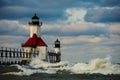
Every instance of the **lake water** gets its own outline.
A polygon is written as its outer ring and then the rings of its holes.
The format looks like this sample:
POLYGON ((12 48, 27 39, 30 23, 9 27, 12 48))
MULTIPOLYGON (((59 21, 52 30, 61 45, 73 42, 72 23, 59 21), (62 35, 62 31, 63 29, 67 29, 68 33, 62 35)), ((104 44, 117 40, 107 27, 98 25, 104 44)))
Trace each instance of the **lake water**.
POLYGON ((95 59, 94 59, 87 63, 71 63, 67 61, 62 61, 59 63, 49 63, 41 61, 39 58, 33 58, 29 65, 8 65, 4 66, 2 64, 0 67, 0 80, 120 80, 120 65, 118 64, 112 64, 109 57, 102 59, 99 58, 95 59))

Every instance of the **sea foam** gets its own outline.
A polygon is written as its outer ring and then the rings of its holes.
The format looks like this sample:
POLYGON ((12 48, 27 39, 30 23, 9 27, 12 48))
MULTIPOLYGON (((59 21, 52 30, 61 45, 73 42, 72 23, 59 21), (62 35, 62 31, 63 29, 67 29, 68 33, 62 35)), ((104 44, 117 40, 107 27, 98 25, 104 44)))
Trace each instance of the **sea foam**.
POLYGON ((90 61, 87 63, 71 63, 67 61, 62 61, 58 63, 50 63, 42 61, 41 61, 39 57, 35 57, 37 58, 32 58, 31 62, 30 62, 29 66, 26 66, 14 65, 17 66, 18 69, 22 71, 16 72, 9 72, 4 74, 22 75, 31 75, 35 73, 43 73, 54 74, 58 72, 59 71, 63 71, 64 74, 64 71, 69 71, 70 74, 79 74, 90 73, 88 74, 98 73, 107 75, 108 74, 120 74, 120 65, 116 64, 112 64, 110 61, 111 58, 109 57, 104 58, 100 58, 94 59, 90 61))
POLYGON ((92 73, 90 74, 95 73, 108 74, 120 74, 120 65, 116 64, 112 65, 114 64, 111 64, 110 59, 110 57, 107 57, 103 59, 98 58, 90 61, 87 65, 87 63, 79 63, 75 64, 71 67, 71 71, 74 73, 92 73))

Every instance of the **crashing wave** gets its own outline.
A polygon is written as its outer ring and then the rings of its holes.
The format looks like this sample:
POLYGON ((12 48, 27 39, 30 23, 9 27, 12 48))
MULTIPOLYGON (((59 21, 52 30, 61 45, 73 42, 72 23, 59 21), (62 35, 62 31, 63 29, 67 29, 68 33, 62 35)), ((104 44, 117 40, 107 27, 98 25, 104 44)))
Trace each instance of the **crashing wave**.
POLYGON ((120 65, 116 64, 112 64, 110 61, 110 57, 107 57, 102 59, 100 58, 94 59, 87 63, 79 63, 73 64, 75 63, 70 63, 67 61, 62 61, 58 63, 50 63, 42 61, 41 61, 39 57, 35 57, 37 58, 33 58, 29 65, 30 66, 24 66, 16 65, 19 70, 22 70, 18 72, 9 72, 4 74, 22 75, 30 75, 36 73, 44 73, 53 74, 61 72, 64 73, 65 71, 70 73, 71 74, 80 74, 87 73, 91 74, 95 73, 106 74, 120 74, 120 65))

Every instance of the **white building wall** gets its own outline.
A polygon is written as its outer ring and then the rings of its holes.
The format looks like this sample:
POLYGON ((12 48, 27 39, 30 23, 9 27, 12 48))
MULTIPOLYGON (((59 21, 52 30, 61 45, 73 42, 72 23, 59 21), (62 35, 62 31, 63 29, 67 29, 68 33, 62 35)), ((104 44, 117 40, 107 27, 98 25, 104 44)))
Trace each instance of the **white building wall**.
POLYGON ((37 48, 39 52, 39 57, 41 57, 41 59, 46 60, 47 58, 47 47, 45 46, 40 46, 42 47, 37 47, 37 48))
POLYGON ((42 60, 46 60, 47 58, 47 47, 45 46, 39 46, 41 47, 38 46, 37 48, 25 47, 23 47, 24 52, 25 51, 29 51, 27 52, 33 51, 34 53, 34 49, 35 50, 39 51, 39 55, 38 55, 42 60))

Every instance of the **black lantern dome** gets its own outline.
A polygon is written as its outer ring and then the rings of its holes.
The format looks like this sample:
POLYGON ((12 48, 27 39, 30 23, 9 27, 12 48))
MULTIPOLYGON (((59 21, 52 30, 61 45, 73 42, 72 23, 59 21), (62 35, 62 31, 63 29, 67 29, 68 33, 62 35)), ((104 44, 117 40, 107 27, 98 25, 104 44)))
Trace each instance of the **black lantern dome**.
POLYGON ((39 25, 39 17, 36 16, 36 12, 35 14, 32 18, 32 24, 39 25))
POLYGON ((57 39, 55 42, 55 46, 56 48, 60 48, 60 41, 57 39))
POLYGON ((32 18, 33 19, 38 19, 40 18, 36 16, 36 12, 32 18))

